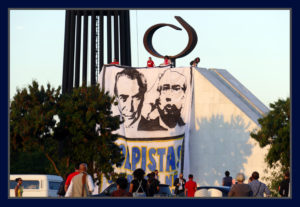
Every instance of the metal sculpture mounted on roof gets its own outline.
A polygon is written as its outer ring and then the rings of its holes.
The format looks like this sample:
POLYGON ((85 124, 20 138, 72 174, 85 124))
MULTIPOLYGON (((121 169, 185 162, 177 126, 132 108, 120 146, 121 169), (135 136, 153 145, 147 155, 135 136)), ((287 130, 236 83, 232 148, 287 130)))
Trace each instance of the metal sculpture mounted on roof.
MULTIPOLYGON (((175 59, 183 57, 189 54, 195 47, 197 43, 197 35, 194 29, 185 21, 180 17, 179 16, 175 16, 175 18, 184 28, 187 32, 189 38, 188 43, 184 50, 178 54, 177 55, 169 56, 174 66, 175 66, 175 59)), ((143 38, 144 45, 147 51, 152 55, 159 58, 164 58, 164 56, 158 53, 154 48, 152 44, 152 39, 155 32, 156 31, 162 27, 167 26, 168 26, 176 30, 181 30, 183 29, 171 24, 162 23, 154 25, 147 30, 144 35, 144 40, 143 38)))

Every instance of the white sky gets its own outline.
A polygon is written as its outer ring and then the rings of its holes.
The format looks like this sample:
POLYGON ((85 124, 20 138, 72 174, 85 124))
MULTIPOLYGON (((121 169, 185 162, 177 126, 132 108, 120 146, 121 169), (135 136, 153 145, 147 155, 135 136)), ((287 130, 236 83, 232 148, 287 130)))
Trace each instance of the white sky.
MULTIPOLYGON (((289 10, 130 10, 131 25, 132 67, 144 67, 150 54, 145 49, 143 43, 143 35, 149 27, 159 23, 167 23, 182 27, 173 16, 180 16, 195 29, 198 36, 198 42, 195 48, 188 56, 176 60, 176 66, 189 66, 190 61, 196 57, 201 57, 200 67, 226 69, 268 107, 270 103, 274 102, 279 98, 289 97, 290 93, 290 14, 289 10)), ((65 10, 10 10, 10 99, 14 96, 17 88, 27 87, 33 80, 37 80, 40 84, 45 85, 49 82, 54 87, 61 85, 62 81, 65 10)), ((175 55, 184 49, 188 41, 186 30, 178 31, 168 27, 160 28, 154 35, 153 45, 160 54, 175 55)), ((157 65, 161 63, 162 59, 151 57, 157 65)))

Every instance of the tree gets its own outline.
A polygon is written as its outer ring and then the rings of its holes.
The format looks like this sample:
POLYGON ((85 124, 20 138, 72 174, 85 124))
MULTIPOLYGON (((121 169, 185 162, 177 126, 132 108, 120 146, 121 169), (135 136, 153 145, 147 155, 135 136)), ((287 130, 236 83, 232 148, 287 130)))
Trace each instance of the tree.
POLYGON ((63 153, 67 163, 75 163, 83 161, 88 163, 89 174, 97 173, 97 177, 100 179, 102 173, 108 177, 109 175, 114 174, 113 165, 120 166, 124 158, 121 153, 121 149, 114 143, 117 139, 117 135, 112 133, 119 128, 120 122, 119 116, 112 116, 111 105, 115 104, 114 99, 102 90, 99 90, 99 85, 94 86, 74 88, 72 93, 64 95, 58 105, 58 116, 60 120, 55 131, 55 138, 60 141, 60 145, 61 153, 63 153))
POLYGON ((28 89, 18 90, 12 101, 10 109, 10 125, 11 147, 12 151, 25 152, 31 152, 38 151, 43 153, 50 162, 52 167, 58 175, 64 176, 69 171, 74 169, 75 163, 84 162, 88 164, 88 172, 91 174, 97 173, 100 179, 101 172, 107 176, 114 173, 113 166, 119 166, 122 162, 124 158, 121 153, 121 149, 114 143, 118 137, 112 132, 119 128, 120 122, 119 116, 112 116, 111 107, 115 100, 102 90, 99 90, 99 86, 81 87, 75 89, 69 94, 60 94, 60 87, 55 90, 48 83, 46 91, 43 86, 39 89, 38 83, 34 80, 28 89))
POLYGON ((277 191, 280 180, 278 179, 282 179, 284 172, 290 169, 290 97, 285 100, 280 99, 273 104, 271 102, 270 106, 271 110, 267 115, 259 119, 258 121, 261 126, 260 130, 253 132, 250 134, 252 138, 259 142, 260 147, 265 148, 263 147, 269 146, 270 148, 265 158, 269 168, 273 170, 279 167, 279 172, 272 172, 271 183, 271 187, 274 191, 277 191))
POLYGON ((51 88, 50 84, 47 85, 46 91, 42 85, 39 90, 39 84, 34 80, 30 86, 21 90, 17 89, 17 94, 13 98, 10 108, 10 141, 12 153, 33 152, 38 151, 44 154, 44 155, 52 164, 57 174, 60 174, 56 166, 52 156, 49 152, 53 151, 56 147, 53 138, 53 133, 56 122, 53 117, 56 113, 56 105, 58 102, 60 94, 60 87, 57 89, 51 88))

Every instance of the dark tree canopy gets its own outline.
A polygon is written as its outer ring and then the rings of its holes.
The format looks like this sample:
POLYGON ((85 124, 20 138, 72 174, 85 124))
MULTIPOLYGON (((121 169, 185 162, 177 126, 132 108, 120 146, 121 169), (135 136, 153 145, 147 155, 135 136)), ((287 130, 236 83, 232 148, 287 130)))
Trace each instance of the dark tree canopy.
MULTIPOLYGON (((11 103, 10 110, 10 133, 11 155, 15 163, 10 164, 18 163, 15 159, 22 157, 22 153, 27 153, 26 156, 30 157, 31 152, 40 152, 48 159, 51 164, 50 174, 54 172, 59 175, 63 176, 67 173, 74 170, 74 165, 79 162, 84 162, 88 164, 88 172, 92 174, 97 173, 99 176, 102 172, 106 175, 114 174, 113 165, 120 165, 124 159, 121 153, 121 149, 114 143, 118 137, 111 132, 119 128, 120 122, 118 116, 112 116, 111 107, 115 100, 102 90, 99 89, 99 85, 93 86, 76 88, 69 94, 60 94, 60 88, 54 89, 48 84, 46 90, 35 81, 29 87, 21 90, 18 90, 11 103)), ((13 169, 18 168, 14 164, 13 169)), ((19 174, 21 169, 18 169, 19 174)))

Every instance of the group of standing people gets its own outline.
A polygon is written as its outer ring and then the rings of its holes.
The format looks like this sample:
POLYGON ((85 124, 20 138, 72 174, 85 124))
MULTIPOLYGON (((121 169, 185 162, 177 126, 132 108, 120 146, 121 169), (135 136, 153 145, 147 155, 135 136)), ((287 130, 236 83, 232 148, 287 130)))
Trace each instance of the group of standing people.
POLYGON ((155 194, 159 192, 159 188, 158 171, 156 170, 152 172, 147 175, 148 179, 146 181, 145 176, 145 172, 143 169, 139 168, 133 172, 134 179, 130 182, 129 190, 128 192, 126 191, 128 184, 128 183, 127 179, 123 177, 119 177, 116 182, 117 186, 117 190, 113 192, 112 192, 111 196, 114 197, 153 197, 154 195, 155 194))
MULTIPOLYGON (((265 197, 270 197, 271 193, 269 189, 266 185, 266 184, 260 181, 259 180, 259 173, 256 171, 254 171, 248 181, 248 184, 244 183, 245 179, 245 175, 242 173, 238 173, 235 180, 231 178, 229 171, 226 171, 222 183, 223 186, 231 186, 231 188, 228 194, 229 197, 264 197, 265 194, 267 196, 265 197)), ((285 174, 285 178, 281 183, 279 187, 279 193, 282 197, 286 197, 288 196, 289 186, 289 172, 288 172, 286 173, 285 174)))

